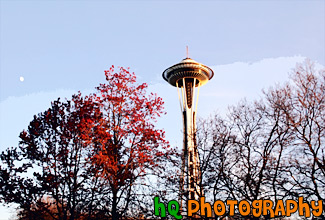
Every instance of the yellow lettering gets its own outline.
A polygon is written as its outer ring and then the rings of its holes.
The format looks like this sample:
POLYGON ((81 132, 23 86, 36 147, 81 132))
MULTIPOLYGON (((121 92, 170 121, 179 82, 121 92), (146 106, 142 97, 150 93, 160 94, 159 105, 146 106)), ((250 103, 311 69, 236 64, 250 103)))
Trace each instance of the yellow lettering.
POLYGON ((220 201, 222 200, 219 200, 215 201, 213 208, 214 208, 215 215, 220 216, 224 215, 226 211, 226 208, 224 202, 220 201), (219 208, 220 206, 220 210, 219 208))
POLYGON ((323 210, 323 205, 322 200, 318 200, 318 206, 317 206, 315 201, 311 201, 311 206, 313 210, 312 211, 313 215, 316 217, 320 216, 322 214, 323 210), (316 211, 317 210, 319 211, 316 211))
POLYGON ((212 215, 211 205, 210 204, 205 202, 205 197, 201 197, 200 199, 200 203, 201 215, 208 217, 211 217, 212 215), (207 210, 207 214, 206 215, 205 209, 207 210))
POLYGON ((251 210, 249 202, 245 200, 241 200, 243 201, 240 201, 239 206, 239 211, 242 216, 246 216, 250 214, 250 208, 251 210), (242 207, 245 206, 245 208, 242 207))
POLYGON ((278 200, 276 204, 275 210, 274 213, 276 217, 285 215, 286 213, 284 205, 283 200, 278 200), (281 215, 279 214, 281 211, 281 215))
POLYGON ((268 210, 270 214, 271 219, 272 218, 274 217, 274 212, 272 208, 273 206, 273 201, 269 200, 263 200, 263 214, 264 216, 268 215, 268 210))
POLYGON ((234 207, 238 202, 235 200, 227 200, 227 204, 229 207, 229 214, 230 216, 234 216, 234 207))
POLYGON ((252 203, 252 208, 253 206, 252 213, 255 218, 256 217, 260 217, 262 213, 262 200, 254 200, 252 203))
POLYGON ((190 217, 199 210, 199 202, 195 200, 188 200, 188 208, 187 206, 188 210, 188 216, 190 216, 190 217))
POLYGON ((291 214, 297 211, 298 206, 296 201, 292 200, 287 200, 286 203, 286 215, 287 217, 291 216, 291 214), (290 206, 293 205, 293 207, 290 206))

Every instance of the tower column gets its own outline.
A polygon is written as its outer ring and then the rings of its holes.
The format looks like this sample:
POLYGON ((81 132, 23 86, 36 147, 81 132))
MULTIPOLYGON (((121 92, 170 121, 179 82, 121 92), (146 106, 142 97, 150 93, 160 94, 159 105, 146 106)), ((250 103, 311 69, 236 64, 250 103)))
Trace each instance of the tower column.
POLYGON ((187 194, 187 199, 199 199, 200 194, 200 174, 199 159, 196 142, 196 109, 198 98, 199 83, 197 84, 198 81, 194 78, 182 78, 182 83, 177 82, 176 86, 180 88, 181 92, 178 97, 182 97, 180 101, 182 108, 181 108, 183 115, 183 156, 183 179, 184 183, 180 183, 187 188, 180 190, 187 194))

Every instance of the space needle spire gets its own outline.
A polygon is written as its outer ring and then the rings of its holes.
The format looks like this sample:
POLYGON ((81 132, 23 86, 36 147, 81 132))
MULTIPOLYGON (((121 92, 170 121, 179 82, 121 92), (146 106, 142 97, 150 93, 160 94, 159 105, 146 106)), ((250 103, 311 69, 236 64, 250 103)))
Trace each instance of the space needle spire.
POLYGON ((182 168, 182 173, 180 185, 180 203, 183 204, 184 194, 190 201, 191 199, 198 200, 202 193, 200 187, 201 178, 199 157, 197 148, 196 135, 196 116, 199 92, 200 87, 208 82, 214 75, 212 69, 200 63, 199 63, 188 57, 188 47, 187 50, 187 57, 180 62, 168 68, 163 72, 162 76, 168 83, 177 88, 180 105, 183 117, 183 137, 182 168))

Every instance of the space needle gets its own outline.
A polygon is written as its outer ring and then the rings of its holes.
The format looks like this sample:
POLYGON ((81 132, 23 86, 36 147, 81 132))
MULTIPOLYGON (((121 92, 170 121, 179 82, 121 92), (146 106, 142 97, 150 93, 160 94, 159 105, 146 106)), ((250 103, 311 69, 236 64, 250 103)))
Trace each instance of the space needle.
POLYGON ((180 62, 168 68, 163 72, 162 77, 170 84, 175 87, 177 87, 180 106, 183 116, 183 133, 184 137, 182 157, 182 173, 180 185, 180 203, 182 207, 184 194, 189 200, 198 200, 200 196, 203 196, 201 192, 200 185, 201 176, 200 171, 200 165, 196 139, 196 116, 198 101, 200 87, 208 82, 213 77, 214 73, 210 68, 188 57, 188 56, 180 62))

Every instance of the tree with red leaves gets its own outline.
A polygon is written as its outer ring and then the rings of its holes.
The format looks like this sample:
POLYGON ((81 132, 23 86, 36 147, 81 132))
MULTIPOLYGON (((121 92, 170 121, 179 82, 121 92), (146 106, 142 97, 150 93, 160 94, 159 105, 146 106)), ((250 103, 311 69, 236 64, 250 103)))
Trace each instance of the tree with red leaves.
POLYGON ((94 155, 91 159, 94 166, 98 166, 98 175, 102 178, 108 181, 112 192, 111 205, 112 218, 117 219, 128 210, 130 203, 135 201, 141 195, 139 190, 139 195, 134 194, 134 190, 139 180, 144 180, 144 177, 148 175, 149 170, 163 168, 158 166, 163 164, 169 154, 173 152, 169 148, 168 144, 164 139, 164 132, 155 128, 153 122, 163 113, 163 103, 162 99, 154 94, 146 95, 147 84, 135 85, 136 79, 134 73, 130 73, 127 69, 121 68, 116 74, 113 67, 105 72, 107 84, 101 84, 97 87, 98 93, 91 97, 98 102, 102 114, 102 118, 85 137, 89 142, 89 144, 93 144, 94 155))
POLYGON ((55 101, 48 110, 35 116, 27 130, 20 134, 21 141, 17 148, 9 148, 1 154, 0 200, 5 202, 18 204, 20 219, 106 219, 116 219, 150 213, 150 208, 145 202, 151 200, 150 191, 151 185, 147 181, 153 180, 148 176, 163 172, 169 158, 175 153, 164 138, 164 131, 155 128, 156 119, 163 113, 163 100, 155 94, 146 94, 147 84, 136 84, 136 75, 121 67, 116 73, 113 66, 105 72, 107 84, 100 84, 97 88, 97 92, 84 97, 79 93, 67 102, 55 101))

